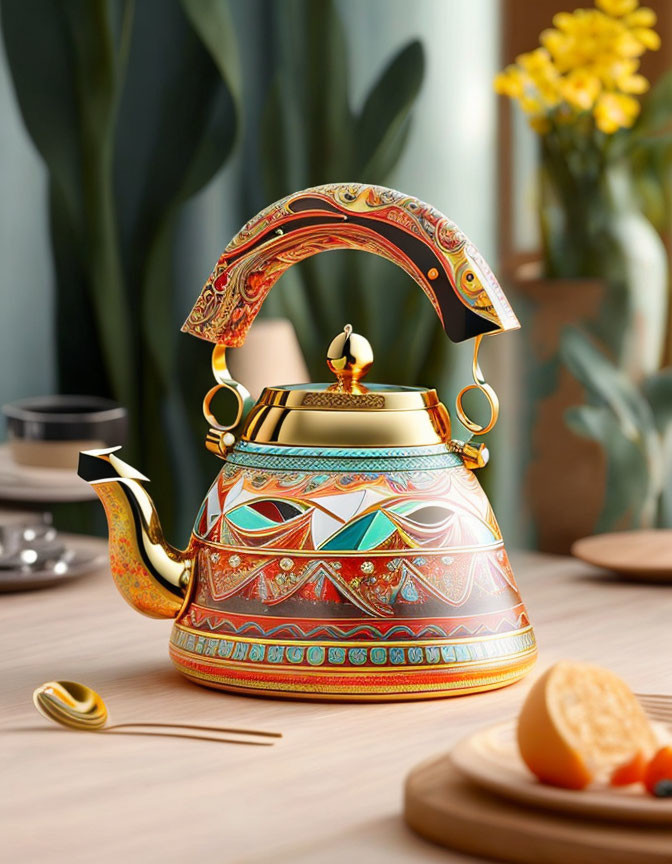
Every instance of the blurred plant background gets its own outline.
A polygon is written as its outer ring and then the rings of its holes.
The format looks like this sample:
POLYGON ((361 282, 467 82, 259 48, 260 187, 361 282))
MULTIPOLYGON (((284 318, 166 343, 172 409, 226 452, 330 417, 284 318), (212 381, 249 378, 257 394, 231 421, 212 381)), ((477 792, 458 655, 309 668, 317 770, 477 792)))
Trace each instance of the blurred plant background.
MULTIPOLYGON (((48 170, 49 223, 54 267, 57 388, 64 393, 93 393, 112 397, 129 408, 128 459, 145 465, 170 525, 176 492, 169 466, 172 460, 169 438, 163 434, 164 405, 173 397, 185 404, 181 390, 175 393, 178 344, 174 336, 175 289, 172 253, 179 207, 208 183, 230 156, 240 124, 239 73, 234 35, 227 5, 217 2, 133 0, 33 0, 27 3, 2 3, 3 35, 18 102, 26 127, 48 170)), ((207 370, 194 363, 190 381, 208 388, 207 370)))
MULTIPOLYGON (((556 122, 553 142, 537 122, 542 148, 502 121, 492 83, 508 52, 513 23, 518 0, 281 0, 0 0, 4 60, 0 66, 0 110, 3 128, 0 168, 0 248, 3 263, 0 313, 0 402, 50 391, 109 395, 129 406, 131 427, 127 458, 152 479, 152 492, 172 540, 185 542, 196 509, 219 464, 203 447, 202 396, 211 384, 209 345, 179 333, 179 328, 222 249, 244 222, 270 202, 297 189, 334 180, 362 180, 399 188, 431 203, 457 221, 500 274, 517 310, 526 303, 504 236, 514 221, 523 234, 530 217, 505 213, 503 185, 523 153, 531 173, 541 164, 546 180, 526 207, 541 214, 542 233, 527 233, 544 253, 546 278, 596 278, 611 297, 584 328, 570 332, 549 361, 534 360, 536 383, 526 379, 517 334, 506 334, 487 346, 482 360, 503 402, 502 420, 488 441, 494 460, 481 475, 508 537, 535 545, 542 534, 524 528, 524 468, 542 396, 554 390, 560 366, 581 385, 564 433, 593 437, 609 454, 597 529, 625 523, 666 522, 672 509, 657 453, 670 450, 668 374, 658 370, 668 335, 665 310, 658 304, 656 345, 642 335, 627 316, 655 289, 667 305, 667 257, 659 237, 669 230, 672 174, 667 128, 672 113, 672 76, 658 77, 629 136, 638 145, 602 153, 599 136, 614 135, 590 120, 598 94, 588 106, 591 79, 572 77, 576 126, 556 122), (663 269, 663 281, 641 276, 643 267, 663 269)), ((268 298, 262 314, 292 321, 312 379, 323 379, 325 346, 347 320, 371 339, 376 355, 375 380, 437 387, 448 407, 469 376, 472 346, 449 344, 425 295, 396 267, 372 256, 336 251, 290 269, 268 298)), ((565 3, 542 0, 533 13, 548 24, 565 3)), ((611 0, 614 20, 635 12, 628 0, 611 0)), ((543 56, 527 61, 538 80, 550 72, 543 56)), ((639 99, 639 69, 629 67, 630 97, 639 99)), ((530 316, 523 339, 546 338, 530 316)), ((655 32, 649 15, 629 28, 655 32)), ((661 56, 671 49, 660 26, 661 56)), ((605 108, 595 122, 609 122, 605 108)))

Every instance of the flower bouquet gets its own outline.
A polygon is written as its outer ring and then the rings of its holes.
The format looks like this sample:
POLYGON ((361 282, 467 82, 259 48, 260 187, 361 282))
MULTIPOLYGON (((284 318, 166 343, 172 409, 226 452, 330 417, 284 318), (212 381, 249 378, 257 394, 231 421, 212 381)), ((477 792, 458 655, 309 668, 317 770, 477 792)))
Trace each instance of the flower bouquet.
POLYGON ((538 48, 519 57, 495 79, 495 90, 519 102, 540 139, 541 166, 539 211, 545 274, 547 278, 600 278, 609 284, 607 303, 595 332, 623 368, 634 377, 656 370, 660 363, 667 317, 667 262, 663 244, 643 209, 641 176, 650 150, 668 144, 667 134, 672 123, 671 81, 665 77, 643 106, 639 97, 649 89, 649 82, 639 71, 641 55, 660 46, 660 37, 653 28, 657 19, 652 9, 637 6, 639 0, 595 0, 597 7, 555 14, 553 27, 542 32, 538 48))
POLYGON ((585 299, 582 292, 599 282, 603 299, 596 316, 583 322, 585 329, 566 328, 554 359, 536 372, 537 417, 545 418, 543 437, 535 430, 536 454, 529 470, 553 488, 547 514, 550 527, 571 522, 595 490, 595 450, 578 440, 571 447, 557 420, 564 418, 574 433, 599 443, 606 458, 598 504, 583 532, 617 527, 672 524, 672 370, 659 371, 668 329, 668 259, 657 229, 669 228, 672 158, 672 74, 664 75, 654 88, 640 70, 641 56, 660 47, 655 13, 634 0, 595 0, 595 7, 555 14, 552 27, 540 33, 540 47, 522 55, 495 78, 495 90, 519 103, 540 141, 539 217, 544 270, 546 281, 537 292, 538 304, 562 305, 563 298, 548 295, 553 288, 563 292, 565 323, 585 299), (584 391, 588 404, 566 408, 581 399, 584 391), (550 409, 550 393, 555 393, 555 407, 550 409))

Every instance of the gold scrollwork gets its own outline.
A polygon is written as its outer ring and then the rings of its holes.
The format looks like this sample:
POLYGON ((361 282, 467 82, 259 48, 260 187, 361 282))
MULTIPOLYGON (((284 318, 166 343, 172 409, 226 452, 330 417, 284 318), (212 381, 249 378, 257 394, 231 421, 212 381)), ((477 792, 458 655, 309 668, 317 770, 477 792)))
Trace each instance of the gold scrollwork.
POLYGON ((339 391, 324 391, 320 392, 307 392, 302 401, 302 407, 364 409, 385 409, 385 396, 373 393, 359 394, 344 393, 339 391))

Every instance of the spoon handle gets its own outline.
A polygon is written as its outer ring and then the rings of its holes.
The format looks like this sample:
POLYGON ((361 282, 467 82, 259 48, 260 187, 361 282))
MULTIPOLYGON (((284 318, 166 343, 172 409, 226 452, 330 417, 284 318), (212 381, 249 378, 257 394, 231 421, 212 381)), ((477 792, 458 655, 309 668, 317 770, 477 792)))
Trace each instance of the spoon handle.
POLYGON ((178 723, 150 722, 128 722, 107 727, 107 731, 128 728, 154 728, 187 729, 211 732, 215 732, 264 737, 278 738, 282 738, 282 733, 276 732, 237 728, 197 725, 178 723))
POLYGON ((115 735, 129 735, 153 737, 165 737, 196 740, 252 746, 274 746, 273 742, 259 741, 255 741, 209 736, 184 734, 168 732, 132 731, 117 731, 118 727, 111 727, 100 731, 104 733, 115 735))

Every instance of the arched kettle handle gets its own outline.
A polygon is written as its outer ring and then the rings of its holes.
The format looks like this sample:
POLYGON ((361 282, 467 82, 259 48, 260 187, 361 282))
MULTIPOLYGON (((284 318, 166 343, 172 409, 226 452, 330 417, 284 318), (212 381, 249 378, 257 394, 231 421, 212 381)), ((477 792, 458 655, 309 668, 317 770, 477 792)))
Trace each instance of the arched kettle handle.
POLYGON ((269 206, 246 224, 225 249, 181 330, 210 341, 231 347, 241 346, 268 292, 282 274, 295 263, 320 252, 343 248, 362 250, 382 256, 401 267, 418 283, 430 300, 448 336, 456 342, 487 333, 519 328, 517 319, 492 272, 474 246, 453 222, 430 206, 413 197, 382 187, 359 184, 331 184, 300 191, 269 206))

